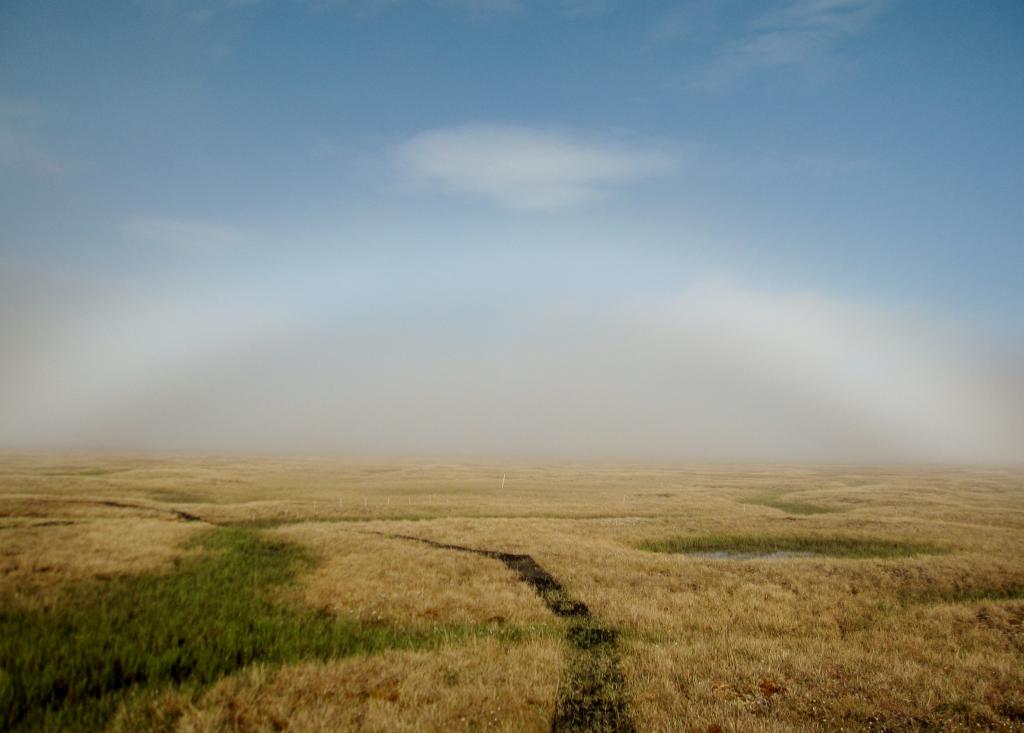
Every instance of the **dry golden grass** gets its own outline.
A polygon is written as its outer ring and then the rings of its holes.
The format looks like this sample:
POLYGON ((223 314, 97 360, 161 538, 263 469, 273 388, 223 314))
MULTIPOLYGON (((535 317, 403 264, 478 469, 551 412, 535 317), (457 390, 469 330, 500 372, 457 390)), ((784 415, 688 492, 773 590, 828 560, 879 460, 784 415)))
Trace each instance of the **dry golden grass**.
POLYGON ((179 733, 204 733, 282 731, 326 733, 345 730, 384 731, 511 731, 544 730, 549 726, 561 662, 560 642, 554 639, 535 639, 512 647, 489 640, 475 640, 456 647, 429 652, 393 652, 332 662, 299 664, 277 669, 258 666, 219 683, 194 704, 167 695, 144 706, 124 709, 111 726, 111 732, 144 731, 166 706, 178 706, 184 714, 175 724, 179 733))
POLYGON ((293 730, 465 730, 464 717, 483 729, 548 730, 560 668, 570 656, 560 637, 567 623, 551 615, 533 591, 497 560, 392 537, 406 535, 469 547, 529 554, 618 635, 618 658, 638 731, 919 730, 1024 730, 1024 470, 809 467, 673 467, 556 465, 426 465, 378 462, 16 456, 0 460, 0 558, 18 569, 0 578, 0 598, 15 587, 39 585, 43 564, 56 580, 106 572, 147 572, 166 563, 196 524, 176 520, 170 510, 183 510, 215 522, 263 523, 266 534, 307 547, 319 561, 289 592, 302 602, 363 624, 484 623, 523 630, 517 641, 472 638, 436 651, 404 652, 246 672, 225 680, 193 702, 165 693, 158 702, 179 730, 270 730, 277 715, 293 730), (928 546, 935 550, 909 556, 732 561, 648 552, 639 545, 667 538, 735 535, 867 538, 928 546), (15 530, 12 526, 60 520, 77 523, 15 530), (375 689, 397 689, 396 700, 377 700, 375 689), (49 541, 78 549, 50 556, 49 541), (466 712, 497 709, 498 722, 466 712), (88 503, 99 499, 134 505, 128 509, 88 503), (450 686, 445 669, 464 670, 450 686))
POLYGON ((117 519, 96 517, 88 520, 47 519, 11 519, 0 525, 0 593, 5 600, 23 605, 33 603, 47 597, 46 591, 66 583, 117 576, 161 571, 189 551, 182 549, 182 543, 203 527, 198 524, 145 518, 117 519))
POLYGON ((270 534, 310 549, 319 560, 318 568, 302 579, 300 596, 309 605, 368 623, 387 623, 408 627, 441 622, 551 625, 553 619, 538 596, 526 591, 505 566, 486 558, 448 551, 362 532, 342 531, 335 524, 306 523, 274 529, 270 534))

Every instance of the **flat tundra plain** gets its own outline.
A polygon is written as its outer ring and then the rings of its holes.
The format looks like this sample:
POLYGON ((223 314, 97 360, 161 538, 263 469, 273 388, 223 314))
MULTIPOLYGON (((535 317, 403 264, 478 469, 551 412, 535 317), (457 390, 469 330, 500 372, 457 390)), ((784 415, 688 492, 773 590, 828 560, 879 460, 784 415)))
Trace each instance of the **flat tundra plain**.
POLYGON ((1024 730, 1024 469, 837 466, 684 466, 253 459, 23 454, 0 456, 0 729, 16 731, 550 731, 1024 730))

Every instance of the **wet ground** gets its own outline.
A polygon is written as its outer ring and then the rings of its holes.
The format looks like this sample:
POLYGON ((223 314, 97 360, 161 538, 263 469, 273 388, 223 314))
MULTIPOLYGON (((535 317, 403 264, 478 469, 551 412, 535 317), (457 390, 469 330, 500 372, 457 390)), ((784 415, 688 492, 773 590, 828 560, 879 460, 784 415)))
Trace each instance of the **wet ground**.
POLYGON ((749 552, 711 551, 709 552, 700 552, 686 553, 689 558, 742 561, 747 560, 782 560, 794 558, 821 557, 818 553, 793 551, 749 552))

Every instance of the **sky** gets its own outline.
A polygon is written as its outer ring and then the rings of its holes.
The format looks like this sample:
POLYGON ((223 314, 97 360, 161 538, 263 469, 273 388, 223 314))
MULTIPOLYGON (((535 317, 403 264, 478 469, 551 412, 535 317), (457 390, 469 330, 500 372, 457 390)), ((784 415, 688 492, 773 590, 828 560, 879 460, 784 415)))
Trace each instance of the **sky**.
POLYGON ((1023 463, 1024 453, 1024 3, 938 0, 676 0, 147 0, 95 3, 7 0, 0 5, 0 448, 29 448, 684 461, 1023 463))

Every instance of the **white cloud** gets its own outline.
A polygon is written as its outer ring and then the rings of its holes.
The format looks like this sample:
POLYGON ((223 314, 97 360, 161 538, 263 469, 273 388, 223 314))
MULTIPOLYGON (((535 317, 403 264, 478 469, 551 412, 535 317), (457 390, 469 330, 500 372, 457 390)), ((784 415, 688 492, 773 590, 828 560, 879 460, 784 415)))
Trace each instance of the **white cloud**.
POLYGON ((243 233, 235 227, 203 221, 155 217, 137 217, 122 222, 121 229, 126 235, 143 244, 173 249, 204 251, 214 251, 238 245, 243 239, 243 233))
POLYGON ((551 209, 584 203, 600 197, 614 188, 667 172, 675 166, 673 156, 668 153, 600 142, 565 134, 532 128, 502 125, 465 125, 428 131, 418 134, 399 148, 398 155, 407 173, 415 179, 439 183, 449 190, 488 198, 511 208, 530 209, 551 209))
POLYGON ((756 18, 749 26, 746 34, 726 46, 711 63, 699 71, 692 81, 696 87, 708 90, 718 90, 728 87, 743 77, 756 72, 774 68, 792 67, 825 56, 837 44, 846 39, 863 33, 869 26, 890 4, 890 0, 791 0, 774 10, 756 18))

